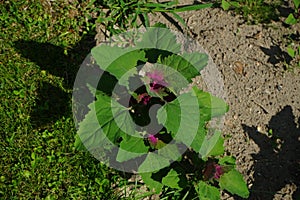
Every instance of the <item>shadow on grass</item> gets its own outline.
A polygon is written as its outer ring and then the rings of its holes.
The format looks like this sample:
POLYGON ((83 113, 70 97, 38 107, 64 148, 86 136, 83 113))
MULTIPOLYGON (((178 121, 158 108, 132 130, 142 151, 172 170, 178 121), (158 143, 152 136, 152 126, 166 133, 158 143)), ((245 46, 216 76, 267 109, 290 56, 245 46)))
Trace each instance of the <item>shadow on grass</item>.
MULTIPOLYGON (((268 126, 269 130, 272 130, 272 136, 269 137, 264 134, 257 132, 256 127, 251 127, 243 125, 244 130, 255 142, 259 146, 260 150, 259 154, 252 155, 255 162, 254 167, 254 183, 251 189, 251 194, 250 199, 258 199, 271 200, 274 196, 277 193, 288 184, 293 184, 297 186, 297 190, 293 195, 294 199, 300 199, 300 144, 299 140, 300 134, 300 130, 295 121, 295 117, 293 114, 291 106, 285 106, 281 111, 271 118, 268 126)), ((297 122, 300 123, 300 117, 297 122)))
MULTIPOLYGON (((81 64, 92 48, 96 45, 94 39, 94 35, 90 34, 83 37, 65 56, 63 48, 49 43, 41 43, 34 41, 29 41, 19 40, 14 43, 15 48, 23 57, 28 59, 32 62, 39 66, 41 70, 45 70, 49 74, 53 75, 57 77, 63 78, 63 85, 66 90, 72 89, 77 72, 81 64)), ((70 103, 72 94, 64 92, 63 90, 50 82, 47 82, 43 81, 40 86, 36 103, 36 106, 31 114, 32 124, 34 128, 41 128, 51 122, 55 121, 64 116, 70 116, 71 112, 72 112, 70 103)))

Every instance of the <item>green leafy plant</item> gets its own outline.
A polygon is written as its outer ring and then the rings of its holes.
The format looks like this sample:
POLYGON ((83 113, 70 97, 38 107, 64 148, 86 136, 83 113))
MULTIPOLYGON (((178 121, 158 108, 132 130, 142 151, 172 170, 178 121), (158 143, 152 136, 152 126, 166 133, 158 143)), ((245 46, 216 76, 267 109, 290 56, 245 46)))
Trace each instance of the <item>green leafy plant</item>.
POLYGON ((112 167, 140 174, 145 184, 157 193, 163 193, 172 191, 181 198, 219 199, 221 189, 245 198, 249 197, 249 192, 241 174, 235 168, 235 158, 228 156, 224 156, 224 141, 219 130, 215 128, 209 128, 208 124, 212 119, 223 115, 228 109, 227 104, 222 100, 194 86, 189 90, 182 92, 207 64, 208 58, 206 54, 197 52, 191 53, 180 53, 181 44, 177 42, 175 35, 169 29, 149 27, 146 31, 130 41, 135 46, 129 47, 122 41, 119 46, 103 44, 92 49, 92 55, 100 69, 105 71, 106 75, 101 77, 97 88, 87 85, 95 96, 95 100, 88 106, 90 110, 79 124, 75 145, 77 149, 86 149, 98 155, 100 159, 112 167), (110 86, 111 90, 106 89, 103 85, 110 86), (157 126, 147 126, 153 123, 157 126))
POLYGON ((103 2, 101 7, 105 11, 99 17, 97 21, 105 26, 106 30, 108 30, 111 35, 122 32, 131 28, 137 28, 143 25, 147 27, 150 26, 149 15, 150 14, 161 12, 162 13, 169 13, 184 26, 186 27, 185 21, 176 13, 181 12, 195 10, 211 7, 214 5, 212 3, 206 4, 188 5, 182 6, 178 6, 178 1, 169 1, 161 3, 157 3, 147 0, 136 0, 132 1, 126 0, 109 0, 103 2))
POLYGON ((285 69, 291 70, 295 67, 300 67, 300 47, 299 42, 297 36, 297 31, 296 33, 292 33, 287 35, 283 38, 285 43, 286 43, 286 47, 284 52, 283 66, 284 64, 285 69))
POLYGON ((278 18, 278 13, 276 9, 280 4, 281 0, 272 1, 268 3, 264 0, 238 0, 234 1, 228 0, 222 0, 221 2, 221 6, 224 10, 228 10, 232 8, 239 13, 243 15, 243 16, 248 22, 253 23, 267 23, 271 21, 272 20, 277 20, 278 18))
POLYGON ((285 23, 291 25, 295 24, 299 21, 300 11, 300 0, 293 0, 294 6, 294 13, 290 13, 287 18, 286 17, 285 23))
POLYGON ((293 59, 293 63, 294 62, 296 66, 300 67, 300 46, 296 47, 298 46, 294 47, 293 45, 289 45, 287 48, 287 52, 289 56, 293 59))

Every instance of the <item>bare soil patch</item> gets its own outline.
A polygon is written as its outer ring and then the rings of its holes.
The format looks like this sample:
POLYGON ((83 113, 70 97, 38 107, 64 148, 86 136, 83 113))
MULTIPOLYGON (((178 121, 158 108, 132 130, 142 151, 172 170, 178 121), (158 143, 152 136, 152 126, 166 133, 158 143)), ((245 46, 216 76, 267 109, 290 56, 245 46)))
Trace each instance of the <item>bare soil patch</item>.
MULTIPOLYGON (((224 136, 226 140, 226 148, 228 152, 236 157, 238 169, 243 175, 248 184, 251 194, 249 199, 277 200, 282 199, 293 199, 300 198, 300 69, 295 67, 287 70, 283 62, 289 62, 291 58, 286 54, 287 36, 292 34, 299 46, 299 38, 300 24, 290 27, 286 26, 280 21, 268 24, 250 25, 239 15, 216 8, 189 12, 179 14, 185 19, 189 28, 189 33, 210 55, 222 74, 225 85, 226 101, 229 105, 230 109, 226 116, 224 131, 224 136)), ((160 22, 177 31, 181 29, 176 22, 171 20, 165 15, 158 14, 151 19, 151 23, 160 22)), ((239 199, 239 197, 224 193, 221 199, 239 199)), ((101 40, 98 35, 97 42, 101 40)), ((185 0, 184 3, 192 3, 185 0)))

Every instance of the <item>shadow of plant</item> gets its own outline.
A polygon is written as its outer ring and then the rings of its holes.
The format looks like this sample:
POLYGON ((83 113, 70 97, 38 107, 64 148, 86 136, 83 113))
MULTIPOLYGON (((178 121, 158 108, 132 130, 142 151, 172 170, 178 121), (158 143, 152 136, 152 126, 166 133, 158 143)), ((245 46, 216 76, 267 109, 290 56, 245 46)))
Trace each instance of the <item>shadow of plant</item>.
POLYGON ((292 60, 292 57, 288 55, 288 53, 284 51, 277 45, 272 45, 274 46, 270 46, 270 48, 260 47, 260 48, 265 54, 269 56, 268 62, 274 65, 279 64, 281 62, 285 62, 289 65, 292 60))
POLYGON ((90 34, 82 38, 66 55, 63 48, 49 43, 42 43, 34 41, 29 41, 19 40, 14 43, 15 48, 23 57, 28 59, 32 62, 39 66, 41 70, 45 70, 48 75, 63 78, 63 86, 58 86, 57 83, 52 83, 51 81, 47 81, 43 78, 41 78, 40 88, 38 90, 38 95, 36 105, 31 114, 31 122, 34 128, 41 128, 45 125, 58 119, 64 116, 70 116, 71 112, 71 92, 65 92, 72 89, 77 72, 82 62, 89 53, 91 48, 95 46, 94 35, 90 34))
MULTIPOLYGON (((299 194, 300 180, 300 144, 299 140, 300 134, 300 130, 295 121, 295 116, 293 115, 291 106, 285 106, 281 111, 271 118, 268 128, 273 131, 269 138, 267 135, 257 132, 257 127, 250 127, 246 125, 242 125, 244 130, 255 142, 260 147, 260 153, 253 155, 254 163, 254 183, 251 189, 250 199, 265 199, 263 200, 273 199, 274 195, 277 193, 288 184, 292 184, 297 186, 297 190, 293 195, 295 200, 300 198, 299 194)), ((298 120, 298 125, 300 122, 300 117, 298 120)))

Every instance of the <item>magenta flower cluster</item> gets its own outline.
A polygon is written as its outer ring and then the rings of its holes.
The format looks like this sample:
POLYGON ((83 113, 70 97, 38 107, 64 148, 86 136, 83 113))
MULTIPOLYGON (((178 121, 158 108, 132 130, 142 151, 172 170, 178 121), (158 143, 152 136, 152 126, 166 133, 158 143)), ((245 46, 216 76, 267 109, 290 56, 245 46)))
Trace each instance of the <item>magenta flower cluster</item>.
POLYGON ((150 143, 154 146, 157 144, 158 140, 158 138, 156 138, 153 134, 149 134, 148 139, 150 143))
POLYGON ((215 169, 214 178, 217 179, 219 179, 224 172, 222 167, 220 165, 216 164, 215 163, 215 167, 214 165, 215 169))
POLYGON ((150 97, 147 93, 144 93, 139 95, 138 96, 137 100, 139 104, 141 102, 145 105, 146 105, 150 102, 151 96, 150 97))
POLYGON ((153 72, 149 72, 146 74, 150 79, 151 80, 150 83, 150 90, 155 92, 159 92, 162 88, 167 86, 167 84, 164 80, 164 77, 161 71, 160 73, 158 70, 154 70, 153 72))

